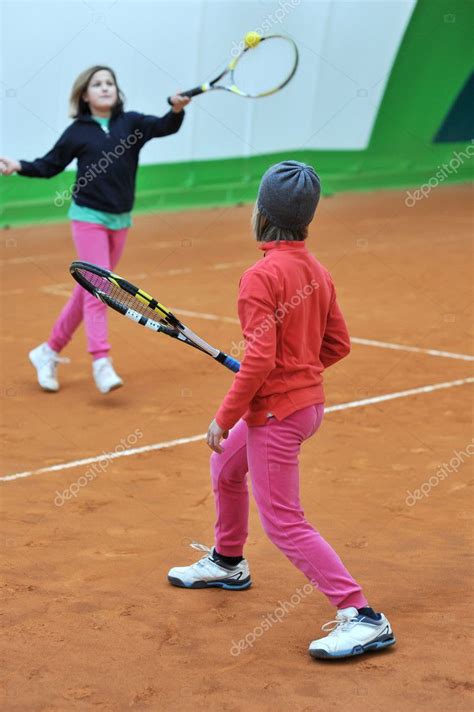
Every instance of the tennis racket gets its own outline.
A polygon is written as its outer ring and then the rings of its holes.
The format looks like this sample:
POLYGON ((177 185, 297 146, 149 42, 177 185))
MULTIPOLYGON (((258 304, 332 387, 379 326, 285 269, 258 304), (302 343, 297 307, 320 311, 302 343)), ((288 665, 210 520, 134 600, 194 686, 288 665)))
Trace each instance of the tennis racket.
POLYGON ((240 363, 223 352, 213 347, 198 336, 178 319, 164 306, 144 291, 112 272, 90 263, 79 261, 73 261, 70 267, 70 272, 74 279, 85 289, 108 306, 127 317, 133 321, 154 331, 163 333, 193 347, 210 356, 233 372, 238 372, 240 368, 240 363))
MULTIPOLYGON (((298 65, 299 57, 298 50, 295 42, 288 37, 281 35, 272 35, 264 37, 255 32, 248 32, 244 39, 243 47, 237 56, 232 59, 226 67, 216 78, 209 82, 180 93, 180 95, 191 97, 213 90, 225 90, 243 97, 256 98, 268 96, 277 92, 287 85, 295 74, 298 65)), ((168 104, 172 103, 168 96, 168 104)))

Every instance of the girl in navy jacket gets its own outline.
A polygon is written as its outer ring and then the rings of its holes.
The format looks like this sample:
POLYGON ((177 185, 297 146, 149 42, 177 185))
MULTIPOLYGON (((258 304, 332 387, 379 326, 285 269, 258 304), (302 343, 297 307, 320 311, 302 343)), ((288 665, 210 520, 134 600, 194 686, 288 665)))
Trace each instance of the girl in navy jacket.
MULTIPOLYGON (((72 232, 79 259, 97 264, 108 269, 114 269, 123 251, 128 230, 131 224, 131 211, 134 203, 136 175, 140 150, 151 139, 177 133, 184 118, 184 106, 190 102, 189 98, 176 95, 171 99, 172 108, 164 117, 159 117, 124 111, 124 98, 112 69, 105 66, 94 66, 81 73, 74 83, 70 98, 71 114, 75 121, 67 128, 53 147, 46 155, 31 162, 0 157, 0 172, 4 175, 18 174, 27 177, 50 178, 62 172, 73 159, 77 158, 77 176, 71 190, 56 194, 55 205, 60 207, 67 199, 72 198, 68 215, 72 222, 72 232)), ((89 351, 93 359, 93 376, 99 391, 103 394, 121 386, 122 381, 115 371, 110 358, 106 306, 77 285, 55 324, 48 340, 30 352, 29 357, 36 370, 39 384, 46 391, 58 391, 57 363, 67 361, 59 356, 84 318, 89 351)))

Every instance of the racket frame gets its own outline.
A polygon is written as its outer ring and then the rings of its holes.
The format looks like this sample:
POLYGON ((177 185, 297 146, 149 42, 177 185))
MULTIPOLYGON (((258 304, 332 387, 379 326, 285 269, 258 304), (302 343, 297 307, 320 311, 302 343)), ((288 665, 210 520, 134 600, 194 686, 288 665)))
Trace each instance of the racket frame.
POLYGON ((218 349, 213 347, 187 327, 163 305, 145 291, 113 272, 92 263, 76 260, 71 263, 69 270, 73 278, 88 292, 116 311, 139 324, 156 332, 160 332, 177 339, 207 354, 234 372, 238 371, 240 366, 239 362, 218 349), (157 312, 157 320, 154 320, 119 302, 86 279, 80 271, 81 269, 86 270, 93 274, 106 280, 141 302, 149 309, 157 312))
MULTIPOLYGON (((254 46, 246 46, 237 56, 232 59, 221 73, 211 81, 195 87, 194 88, 180 93, 180 96, 193 97, 212 90, 224 90, 246 98, 261 98, 272 95, 286 86, 291 80, 296 72, 299 62, 299 54, 297 46, 294 40, 287 36, 279 34, 273 34, 261 38, 258 44, 254 46), (285 80, 275 87, 267 91, 256 94, 251 94, 244 92, 237 87, 234 80, 234 72, 238 63, 245 54, 247 52, 257 47, 263 42, 276 38, 287 40, 293 47, 295 54, 295 62, 292 70, 285 80), (229 85, 217 84, 226 74, 230 74, 231 84, 229 85)), ((168 97, 167 102, 172 106, 171 97, 168 97)))

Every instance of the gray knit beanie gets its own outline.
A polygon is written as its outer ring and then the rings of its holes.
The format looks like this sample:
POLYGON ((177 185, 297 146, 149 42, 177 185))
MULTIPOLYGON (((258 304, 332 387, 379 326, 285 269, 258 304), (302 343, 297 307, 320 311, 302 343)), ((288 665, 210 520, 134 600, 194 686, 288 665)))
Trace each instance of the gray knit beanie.
POLYGON ((308 226, 314 216, 320 197, 320 179, 312 167, 297 161, 289 160, 278 163, 269 168, 262 177, 257 198, 257 208, 272 224, 284 229, 296 229, 308 226))

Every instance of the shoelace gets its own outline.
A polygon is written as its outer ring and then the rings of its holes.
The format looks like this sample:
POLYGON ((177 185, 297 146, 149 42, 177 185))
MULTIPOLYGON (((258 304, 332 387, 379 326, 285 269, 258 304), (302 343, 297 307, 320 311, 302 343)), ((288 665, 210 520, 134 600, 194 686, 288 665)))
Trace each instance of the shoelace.
POLYGON ((321 626, 321 629, 326 632, 330 632, 330 634, 336 634, 345 630, 347 630, 348 624, 358 621, 355 617, 345 617, 343 618, 337 618, 326 623, 321 626))
POLYGON ((197 542, 193 542, 189 545, 193 548, 207 553, 210 554, 212 550, 208 547, 205 545, 201 544, 197 542))
POLYGON ((56 363, 60 363, 67 364, 71 362, 71 359, 67 357, 63 357, 58 355, 59 354, 55 354, 50 358, 56 363))
POLYGON ((195 549, 199 551, 205 552, 205 555, 201 558, 197 565, 205 566, 206 562, 210 559, 214 565, 215 563, 211 558, 212 549, 205 545, 201 544, 197 542, 191 542, 190 546, 195 549))
POLYGON ((96 373, 99 374, 109 370, 114 371, 111 360, 106 360, 108 361, 105 361, 98 366, 100 367, 96 369, 96 373))
POLYGON ((47 360, 44 364, 43 368, 47 368, 49 377, 55 377, 56 364, 63 363, 61 364, 66 364, 70 363, 70 359, 67 357, 63 357, 58 354, 51 354, 47 360))

